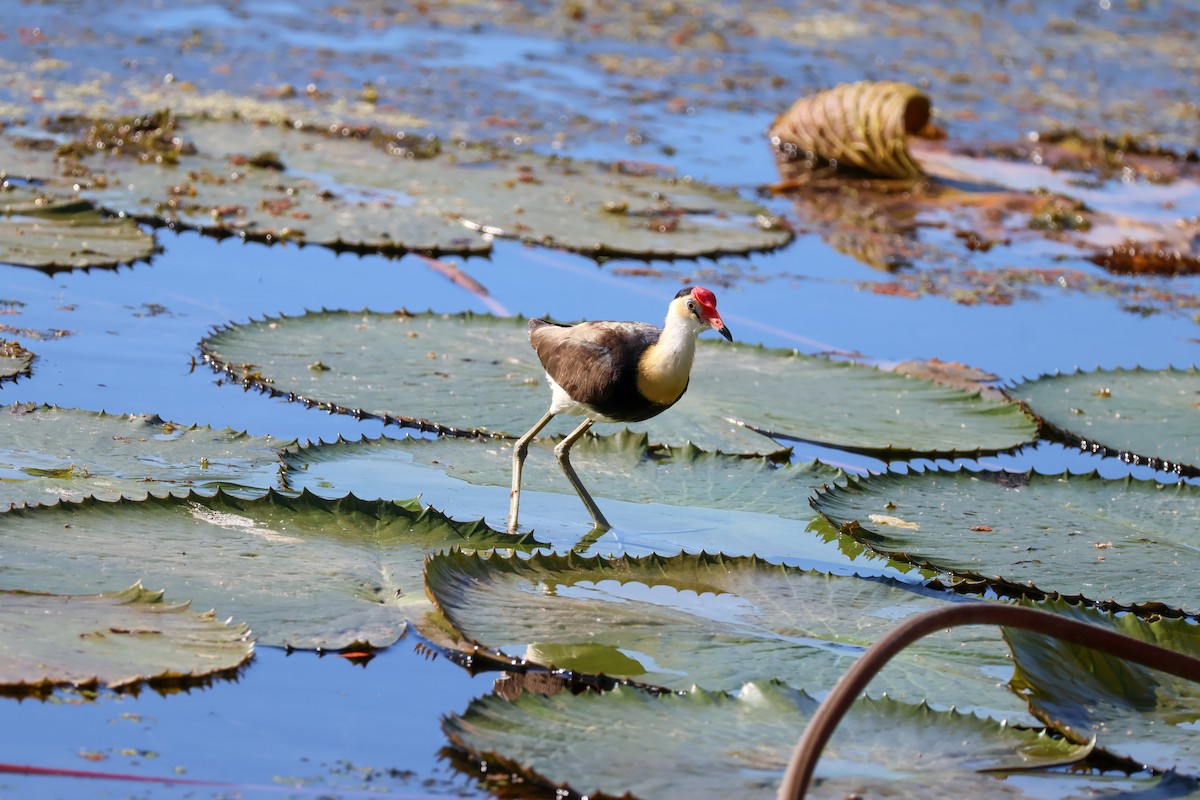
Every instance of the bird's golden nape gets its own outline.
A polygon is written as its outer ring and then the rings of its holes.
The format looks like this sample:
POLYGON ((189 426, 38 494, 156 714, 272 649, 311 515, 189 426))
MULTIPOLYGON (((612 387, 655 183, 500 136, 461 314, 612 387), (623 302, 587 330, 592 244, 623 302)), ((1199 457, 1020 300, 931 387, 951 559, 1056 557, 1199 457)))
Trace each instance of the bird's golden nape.
POLYGON ((568 327, 532 318, 529 323, 530 342, 545 370, 553 394, 549 410, 514 444, 512 484, 508 529, 511 534, 517 532, 522 469, 530 441, 558 414, 584 415, 585 419, 553 449, 557 462, 591 515, 595 530, 603 532, 611 527, 569 462, 569 449, 596 422, 636 422, 653 417, 675 404, 688 388, 697 337, 710 326, 732 342, 732 336, 716 310, 716 297, 708 288, 688 286, 679 291, 670 304, 663 329, 641 322, 591 321, 568 327))

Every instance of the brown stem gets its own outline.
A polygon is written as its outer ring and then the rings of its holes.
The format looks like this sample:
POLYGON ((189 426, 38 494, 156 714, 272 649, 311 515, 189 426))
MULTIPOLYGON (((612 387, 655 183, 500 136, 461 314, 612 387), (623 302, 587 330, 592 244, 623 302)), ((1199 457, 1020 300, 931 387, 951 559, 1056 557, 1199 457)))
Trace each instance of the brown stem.
POLYGON ((803 800, 822 751, 842 718, 870 681, 888 661, 908 645, 925 636, 959 625, 990 624, 1029 630, 1097 650, 1196 682, 1200 683, 1200 659, 1118 633, 1110 629, 1073 620, 1054 613, 1030 608, 996 603, 968 602, 954 604, 909 618, 870 647, 844 674, 810 720, 794 750, 777 796, 777 800, 803 800))

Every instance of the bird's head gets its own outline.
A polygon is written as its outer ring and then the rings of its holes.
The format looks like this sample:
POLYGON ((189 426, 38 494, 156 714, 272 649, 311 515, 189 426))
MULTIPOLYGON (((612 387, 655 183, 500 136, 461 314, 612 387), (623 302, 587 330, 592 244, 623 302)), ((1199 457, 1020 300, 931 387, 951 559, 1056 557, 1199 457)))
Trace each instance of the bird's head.
POLYGON ((716 299, 714 293, 706 288, 698 287, 685 287, 679 291, 671 305, 671 314, 692 322, 698 333, 710 327, 716 330, 728 340, 732 342, 732 335, 721 319, 716 308, 716 299))

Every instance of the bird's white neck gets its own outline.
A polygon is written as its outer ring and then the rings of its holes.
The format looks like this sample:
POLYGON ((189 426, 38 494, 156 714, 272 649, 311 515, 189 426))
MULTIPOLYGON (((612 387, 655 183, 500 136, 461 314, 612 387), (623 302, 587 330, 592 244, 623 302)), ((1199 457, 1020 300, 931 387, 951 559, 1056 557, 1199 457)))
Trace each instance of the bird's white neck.
POLYGON ((691 321, 690 315, 682 316, 671 309, 667 316, 658 341, 648 347, 642 355, 638 365, 638 388, 641 394, 653 402, 668 405, 675 402, 687 387, 695 352, 697 335, 703 330, 691 321))

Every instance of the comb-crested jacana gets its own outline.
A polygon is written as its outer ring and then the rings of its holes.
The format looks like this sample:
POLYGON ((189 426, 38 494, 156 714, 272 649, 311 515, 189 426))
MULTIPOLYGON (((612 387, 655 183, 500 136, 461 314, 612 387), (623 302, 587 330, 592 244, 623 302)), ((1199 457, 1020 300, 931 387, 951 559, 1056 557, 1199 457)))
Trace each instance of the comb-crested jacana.
POLYGON ((545 415, 514 444, 512 484, 508 531, 517 531, 522 469, 530 441, 558 414, 583 415, 586 419, 554 448, 557 462, 589 511, 597 530, 607 530, 611 527, 581 482, 569 460, 570 447, 596 422, 637 422, 656 416, 676 403, 687 389, 698 335, 712 327, 732 342, 732 336, 717 312, 715 295, 704 287, 684 287, 670 303, 662 329, 640 322, 594 321, 565 326, 533 318, 528 325, 530 342, 546 372, 552 391, 551 405, 545 415))

